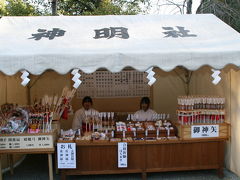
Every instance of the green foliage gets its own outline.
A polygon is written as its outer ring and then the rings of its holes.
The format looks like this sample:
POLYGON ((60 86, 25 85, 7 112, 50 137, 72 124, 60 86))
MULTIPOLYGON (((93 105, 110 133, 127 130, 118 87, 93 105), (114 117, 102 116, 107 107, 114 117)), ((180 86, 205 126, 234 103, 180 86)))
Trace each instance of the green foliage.
POLYGON ((25 2, 22 0, 0 0, 0 15, 3 16, 29 16, 38 15, 38 14, 34 7, 27 2, 25 2))
POLYGON ((101 1, 99 0, 90 0, 92 1, 86 0, 58 0, 58 12, 59 14, 68 15, 81 15, 86 12, 90 12, 94 11, 95 8, 99 7, 101 1))
POLYGON ((91 11, 86 11, 81 14, 84 15, 107 15, 111 14, 112 15, 116 15, 121 14, 121 10, 122 12, 121 8, 111 3, 103 2, 101 2, 98 7, 95 8, 91 11))
MULTIPOLYGON (((57 0, 57 14, 66 15, 119 15, 123 14, 124 15, 133 14, 146 13, 146 9, 151 6, 149 0, 57 0)), ((48 0, 0 0, 0 15, 24 16, 31 15, 51 15, 51 5, 48 0)))
POLYGON ((32 5, 35 9, 36 13, 39 15, 51 15, 51 2, 50 4, 49 0, 22 0, 25 2, 32 5))
POLYGON ((142 12, 141 7, 140 6, 145 4, 149 0, 91 0, 93 1, 85 0, 60 0, 58 3, 58 12, 59 14, 68 15, 110 15, 131 14, 137 14, 141 12, 142 12))
POLYGON ((5 13, 6 15, 5 1, 6 0, 0 0, 0 16, 4 15, 5 13))
POLYGON ((130 15, 132 14, 147 13, 148 9, 150 8, 150 4, 151 4, 149 0, 113 0, 112 3, 117 6, 121 8, 122 11, 120 12, 123 14, 130 14, 130 15))

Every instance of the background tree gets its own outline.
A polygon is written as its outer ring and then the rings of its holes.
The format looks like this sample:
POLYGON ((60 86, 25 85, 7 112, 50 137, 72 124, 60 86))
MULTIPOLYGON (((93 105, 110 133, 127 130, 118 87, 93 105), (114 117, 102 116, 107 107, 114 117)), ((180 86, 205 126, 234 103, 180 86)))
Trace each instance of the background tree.
POLYGON ((6 12, 6 6, 4 0, 0 0, 0 16, 4 15, 6 12))
POLYGON ((38 11, 36 10, 34 6, 29 3, 29 2, 21 0, 0 0, 0 16, 27 16, 32 15, 30 16, 39 15, 38 11))
MULTIPOLYGON (((150 7, 150 0, 57 0, 57 14, 60 15, 112 15, 129 14, 133 14, 146 13, 150 7)), ((0 0, 0 16, 5 16, 9 15, 14 16, 43 15, 52 15, 51 5, 51 1, 47 0, 0 0)))
POLYGON ((201 3, 197 10, 197 13, 212 13, 214 14, 232 27, 239 32, 240 32, 240 0, 201 0, 201 3))
POLYGON ((94 11, 94 9, 98 8, 100 6, 101 0, 91 0, 93 1, 85 0, 58 0, 57 3, 57 7, 58 13, 65 15, 81 15, 85 13, 86 12, 90 12, 94 11))
POLYGON ((150 2, 147 0, 91 0, 93 1, 85 0, 59 0, 58 3, 58 12, 59 14, 68 15, 107 15, 132 14, 145 13, 150 5, 150 2))
POLYGON ((155 4, 156 13, 160 14, 165 12, 163 11, 167 9, 169 14, 185 14, 200 13, 204 14, 205 13, 211 13, 215 15, 221 19, 232 27, 239 32, 240 32, 240 0, 200 0, 200 3, 193 0, 152 0, 152 3, 156 3, 155 4), (192 8, 194 2, 194 5, 199 5, 196 12, 192 12, 192 8))
POLYGON ((166 9, 168 12, 167 14, 192 14, 192 7, 193 1, 191 0, 152 0, 151 7, 157 10, 155 12, 158 14, 163 14, 166 9), (156 6, 155 8, 153 7, 156 6))

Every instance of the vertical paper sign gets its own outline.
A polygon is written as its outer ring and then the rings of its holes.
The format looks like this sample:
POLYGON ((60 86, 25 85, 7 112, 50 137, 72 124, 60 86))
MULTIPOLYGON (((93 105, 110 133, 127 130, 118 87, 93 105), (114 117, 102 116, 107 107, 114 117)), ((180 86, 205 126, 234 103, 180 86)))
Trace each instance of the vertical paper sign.
POLYGON ((125 142, 122 142, 118 143, 118 168, 127 168, 127 143, 125 142))
POLYGON ((76 144, 74 143, 57 143, 57 148, 58 164, 58 168, 61 169, 71 169, 76 168, 76 144))
POLYGON ((191 137, 194 138, 200 138, 215 137, 219 137, 219 125, 195 125, 191 127, 191 137))

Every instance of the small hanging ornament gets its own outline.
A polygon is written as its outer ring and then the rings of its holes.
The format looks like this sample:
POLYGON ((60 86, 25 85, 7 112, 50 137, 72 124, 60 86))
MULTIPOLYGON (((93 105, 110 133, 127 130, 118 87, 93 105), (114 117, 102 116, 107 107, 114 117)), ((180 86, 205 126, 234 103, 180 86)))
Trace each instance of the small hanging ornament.
POLYGON ((74 83, 73 87, 76 89, 79 87, 82 82, 79 78, 81 77, 80 72, 79 74, 79 69, 74 69, 71 73, 73 76, 72 81, 73 79, 74 83))
POLYGON ((148 75, 147 76, 148 81, 149 79, 148 85, 151 86, 156 82, 156 78, 154 78, 155 72, 153 71, 153 67, 149 68, 149 69, 145 71, 148 75))
POLYGON ((220 82, 221 78, 219 75, 221 72, 222 71, 218 70, 212 69, 213 74, 211 75, 213 79, 212 82, 212 83, 216 85, 220 82))
POLYGON ((25 87, 30 81, 29 77, 28 79, 29 73, 25 70, 21 71, 22 74, 21 77, 22 80, 21 85, 25 87))

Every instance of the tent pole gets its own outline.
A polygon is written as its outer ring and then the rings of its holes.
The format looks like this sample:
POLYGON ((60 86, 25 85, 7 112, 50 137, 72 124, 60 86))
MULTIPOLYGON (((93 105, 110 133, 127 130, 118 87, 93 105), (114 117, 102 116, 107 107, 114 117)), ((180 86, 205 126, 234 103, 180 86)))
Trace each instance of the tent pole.
POLYGON ((8 97, 8 93, 7 90, 8 92, 8 87, 7 76, 4 77, 6 77, 5 80, 6 80, 5 83, 6 81, 5 87, 6 85, 5 92, 5 103, 7 104, 8 99, 7 95, 8 97))
POLYGON ((192 74, 193 72, 189 70, 184 67, 179 67, 180 70, 181 68, 184 72, 184 76, 182 78, 181 74, 178 73, 176 69, 174 71, 180 79, 184 84, 185 94, 188 95, 189 95, 190 91, 190 83, 192 76, 192 74))
MULTIPOLYGON (((30 105, 31 105, 31 89, 38 81, 43 75, 45 73, 43 73, 37 77, 33 82, 28 84, 27 87, 27 93, 26 91, 27 97, 27 104, 30 105)), ((32 77, 29 79, 33 79, 33 76, 29 75, 30 76, 32 77)))
POLYGON ((27 93, 26 91, 27 95, 27 104, 30 105, 31 105, 31 86, 29 85, 27 85, 27 93))

